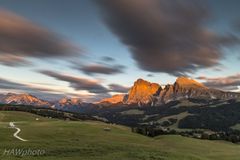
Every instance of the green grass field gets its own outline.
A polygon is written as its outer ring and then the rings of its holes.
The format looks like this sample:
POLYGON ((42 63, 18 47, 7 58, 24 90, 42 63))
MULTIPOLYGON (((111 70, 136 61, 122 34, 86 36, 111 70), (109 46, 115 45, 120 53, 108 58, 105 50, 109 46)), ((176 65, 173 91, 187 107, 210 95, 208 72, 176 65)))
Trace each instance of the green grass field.
POLYGON ((2 111, 0 114, 0 160, 28 160, 32 159, 37 160, 115 160, 240 160, 240 145, 230 143, 221 141, 214 141, 200 140, 178 136, 161 136, 154 138, 150 138, 137 134, 131 132, 129 128, 122 126, 106 124, 105 123, 90 121, 65 121, 40 117, 32 114, 20 112, 12 112, 2 111), (46 154, 39 156, 22 156, 3 155, 5 149, 16 149, 14 148, 27 149, 41 149, 46 151, 46 154), (14 121, 17 127, 21 128, 20 137, 28 140, 27 142, 23 142, 13 137, 14 129, 8 127, 9 121, 14 121), (103 131, 106 127, 111 128, 111 131, 103 131), (39 121, 35 120, 39 117, 39 121))
POLYGON ((236 130, 240 130, 240 124, 237 124, 231 127, 231 128, 236 130))

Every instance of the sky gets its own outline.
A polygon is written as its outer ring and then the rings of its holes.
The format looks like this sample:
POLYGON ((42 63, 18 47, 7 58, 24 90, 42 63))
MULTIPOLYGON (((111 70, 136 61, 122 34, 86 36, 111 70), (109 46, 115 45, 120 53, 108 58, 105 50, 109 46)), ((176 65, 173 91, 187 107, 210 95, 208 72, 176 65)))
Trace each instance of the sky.
POLYGON ((0 93, 14 92, 19 93, 30 93, 43 99, 54 100, 64 96, 77 97, 89 102, 96 101, 114 94, 125 93, 139 77, 162 85, 171 84, 180 76, 186 76, 198 80, 207 86, 227 91, 240 92, 240 73, 239 69, 240 53, 240 12, 238 8, 240 1, 236 0, 213 0, 209 1, 205 0, 200 1, 194 0, 114 0, 27 0, 0 0, 0 93))

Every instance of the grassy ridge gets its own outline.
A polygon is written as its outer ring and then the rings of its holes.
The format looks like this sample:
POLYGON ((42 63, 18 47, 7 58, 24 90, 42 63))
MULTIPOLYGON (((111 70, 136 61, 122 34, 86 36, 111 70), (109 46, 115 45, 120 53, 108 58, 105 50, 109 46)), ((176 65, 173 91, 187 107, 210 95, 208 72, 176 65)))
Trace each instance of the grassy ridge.
POLYGON ((240 156, 240 147, 239 145, 218 141, 208 141, 200 140, 178 136, 160 136, 153 139, 137 134, 131 133, 129 128, 123 126, 113 125, 92 121, 80 121, 76 122, 70 121, 64 121, 53 119, 49 119, 37 116, 32 114, 20 112, 0 112, 0 160, 28 159, 45 160, 63 160, 67 159, 72 160, 116 160, 182 160, 234 160, 238 160, 240 156), (21 148, 42 149, 46 150, 46 154, 44 156, 32 157, 25 156, 27 157, 2 156, 3 151, 6 149, 12 149, 15 148, 21 148), (8 128, 8 122, 10 121, 18 122, 15 124, 22 130, 19 135, 21 137, 30 141, 27 142, 22 142, 16 139, 12 135, 16 130, 8 128), (111 131, 104 131, 105 126, 111 128, 111 131), (40 118, 39 121, 35 121, 37 117, 40 118))

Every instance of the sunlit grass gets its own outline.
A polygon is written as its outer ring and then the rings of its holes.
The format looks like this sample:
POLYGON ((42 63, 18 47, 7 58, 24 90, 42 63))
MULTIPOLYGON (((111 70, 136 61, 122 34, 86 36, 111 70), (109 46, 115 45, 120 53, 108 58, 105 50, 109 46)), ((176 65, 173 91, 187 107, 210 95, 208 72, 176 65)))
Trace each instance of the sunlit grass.
POLYGON ((56 159, 63 160, 67 159, 76 160, 116 160, 182 160, 180 159, 189 160, 238 160, 240 156, 240 146, 235 144, 219 141, 214 141, 200 140, 178 136, 160 136, 155 138, 151 138, 136 134, 131 132, 129 128, 122 126, 106 124, 105 123, 90 121, 80 121, 76 122, 70 121, 64 121, 53 119, 43 118, 32 114, 20 112, 0 112, 0 137, 1 141, 0 146, 0 156, 5 149, 20 148, 42 149, 46 150, 46 154, 43 156, 31 157, 26 156, 21 158, 12 156, 5 156, 1 157, 3 160, 26 159, 40 159, 47 160, 56 159), (28 142, 21 142, 13 137, 14 130, 8 127, 8 121, 15 121, 17 126, 22 129, 21 133, 19 135, 23 138, 29 140, 28 142), (106 127, 111 128, 111 131, 103 131, 106 127), (36 117, 38 117, 40 121, 36 121, 36 117))

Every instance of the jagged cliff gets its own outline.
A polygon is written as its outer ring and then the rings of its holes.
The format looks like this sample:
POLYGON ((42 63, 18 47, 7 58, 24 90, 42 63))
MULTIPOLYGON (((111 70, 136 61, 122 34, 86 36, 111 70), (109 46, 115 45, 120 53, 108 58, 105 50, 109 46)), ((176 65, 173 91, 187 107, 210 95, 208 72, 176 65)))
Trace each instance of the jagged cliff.
MULTIPOLYGON (((219 99, 225 100, 230 99, 240 98, 240 93, 226 92, 220 90, 209 88, 198 82, 192 79, 185 77, 180 77, 178 78, 177 78, 174 84, 170 84, 166 85, 163 89, 159 84, 149 82, 142 79, 138 79, 134 84, 129 91, 127 95, 124 96, 125 98, 118 99, 118 104, 122 99, 122 103, 127 104, 138 104, 138 106, 144 106, 142 105, 153 106, 157 106, 168 103, 168 102, 177 100, 193 98, 191 99, 202 99, 206 100, 219 99)), ((112 100, 111 97, 110 100, 112 100)), ((108 102, 111 103, 111 101, 108 102)))
POLYGON ((143 104, 150 104, 154 101, 154 97, 159 94, 162 89, 160 85, 156 83, 151 83, 142 79, 138 79, 131 88, 128 94, 128 99, 127 97, 126 103, 129 104, 136 103, 140 105, 143 104))

